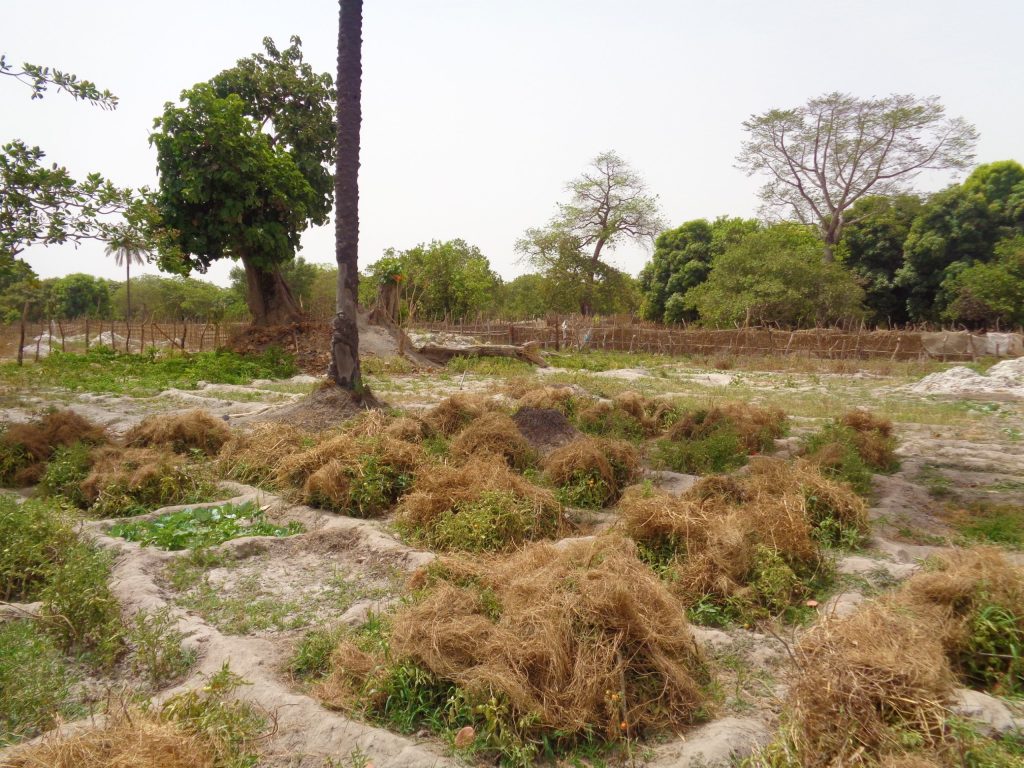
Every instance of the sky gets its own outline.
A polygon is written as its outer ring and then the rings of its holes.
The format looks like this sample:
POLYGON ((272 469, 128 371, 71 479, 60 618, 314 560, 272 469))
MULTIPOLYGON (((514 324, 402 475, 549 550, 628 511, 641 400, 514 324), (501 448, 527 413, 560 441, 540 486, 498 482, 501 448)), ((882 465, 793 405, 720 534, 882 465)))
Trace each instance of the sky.
MULTIPOLYGON (((513 247, 526 228, 545 224, 566 197, 565 186, 601 151, 615 150, 644 177, 672 226, 697 217, 756 214, 758 181, 733 167, 747 117, 770 109, 794 107, 824 92, 841 91, 864 97, 901 93, 939 96, 951 116, 964 116, 980 130, 976 162, 1024 158, 1024 59, 1018 46, 1024 8, 1021 0, 872 0, 835 4, 801 0, 635 0, 630 3, 608 0, 366 0, 364 11, 360 266, 371 264, 389 247, 409 248, 420 242, 460 238, 478 246, 505 279, 527 271, 513 247)), ((117 111, 107 112, 51 91, 41 102, 11 78, 0 79, 0 142, 20 137, 77 176, 97 170, 121 186, 156 185, 156 155, 147 138, 166 101, 260 49, 264 35, 286 48, 290 35, 301 37, 306 58, 318 71, 335 73, 338 6, 329 0, 106 1, 52 0, 44 4, 4 2, 0 50, 10 61, 52 65, 109 89, 121 99, 117 111)), ((43 278, 81 271, 119 280, 121 273, 97 242, 78 247, 32 247, 22 255, 43 278)), ((334 263, 333 225, 306 231, 300 255, 312 262, 334 263)), ((639 247, 623 247, 611 255, 616 266, 636 274, 650 255, 639 247)), ((935 173, 918 181, 920 191, 935 191, 953 178, 935 173)), ((225 285, 230 262, 213 265, 206 278, 225 285)))

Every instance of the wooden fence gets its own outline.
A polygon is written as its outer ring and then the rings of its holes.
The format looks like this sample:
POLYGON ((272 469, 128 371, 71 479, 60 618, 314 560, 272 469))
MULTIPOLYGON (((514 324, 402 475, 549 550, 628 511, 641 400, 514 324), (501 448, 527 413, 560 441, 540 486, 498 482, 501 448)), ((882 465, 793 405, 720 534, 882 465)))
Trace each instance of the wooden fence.
POLYGON ((888 358, 894 360, 936 359, 954 361, 972 360, 982 356, 1008 356, 1021 354, 1021 339, 1018 334, 976 335, 963 332, 937 332, 889 330, 849 330, 825 328, 794 331, 760 328, 716 330, 665 327, 650 323, 613 321, 575 317, 532 323, 503 323, 489 322, 467 323, 417 323, 413 330, 472 336, 484 343, 499 344, 537 343, 542 349, 594 349, 674 355, 727 356, 731 355, 772 356, 792 355, 836 359, 888 358), (996 335, 1000 343, 991 343, 996 335))
POLYGON ((216 349, 224 344, 230 335, 248 324, 239 322, 152 322, 85 319, 73 320, 55 320, 25 323, 24 328, 18 323, 0 329, 0 357, 8 359, 17 358, 19 347, 25 360, 36 360, 56 350, 64 352, 83 352, 98 345, 108 346, 120 352, 140 353, 151 347, 161 349, 194 352, 216 349))

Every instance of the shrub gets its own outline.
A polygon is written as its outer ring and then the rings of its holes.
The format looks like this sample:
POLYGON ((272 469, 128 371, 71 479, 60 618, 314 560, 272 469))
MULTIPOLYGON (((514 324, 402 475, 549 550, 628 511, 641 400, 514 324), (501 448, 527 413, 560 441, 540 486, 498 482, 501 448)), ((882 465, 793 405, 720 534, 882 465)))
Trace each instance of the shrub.
POLYGON ((399 504, 396 525, 399 531, 414 541, 431 545, 473 550, 482 549, 482 542, 495 549, 513 548, 528 540, 553 536, 561 530, 561 508, 551 492, 534 485, 508 468, 504 461, 492 455, 471 460, 461 467, 431 466, 418 471, 412 490, 399 504), (459 522, 452 518, 467 514, 467 520, 459 522), (457 540, 457 534, 472 535, 464 540, 457 540), (501 533, 507 534, 512 538, 500 540, 501 533))
POLYGON ((162 608, 153 614, 141 610, 134 617, 127 631, 127 639, 132 648, 131 665, 133 671, 144 675, 154 687, 160 688, 185 676, 196 660, 196 652, 184 649, 181 644, 185 635, 176 629, 174 620, 168 608, 162 608))
POLYGON ((216 455, 223 445, 229 440, 231 433, 226 423, 201 410, 195 410, 184 413, 156 415, 148 417, 125 434, 125 445, 136 447, 166 447, 177 453, 185 453, 196 450, 211 456, 216 455))
POLYGON ((0 494, 0 596, 5 601, 32 601, 37 599, 53 567, 61 562, 66 552, 76 545, 77 539, 70 522, 52 502, 29 500, 19 503, 11 496, 0 494))
POLYGON ((49 637, 30 621, 20 620, 0 624, 0 747, 10 742, 33 737, 52 728, 61 714, 72 714, 70 702, 71 690, 76 678, 49 637))
POLYGON ((544 460, 543 467, 546 478, 553 484, 560 487, 559 496, 564 503, 580 507, 600 508, 613 503, 619 498, 622 489, 638 476, 640 469, 639 458, 635 449, 626 442, 589 438, 584 438, 567 444, 555 450, 544 460))
POLYGON ((92 464, 91 447, 83 443, 77 443, 71 446, 57 448, 47 465, 40 481, 40 485, 45 494, 63 498, 80 509, 89 506, 80 485, 88 475, 92 464))
POLYGON ((478 752, 496 754, 517 765, 532 765, 538 743, 558 752, 583 742, 615 742, 691 723, 700 717, 709 673, 679 603, 637 559, 632 543, 606 537, 559 547, 537 543, 509 556, 476 560, 443 559, 419 574, 417 599, 397 612, 390 627, 379 625, 374 635, 344 639, 335 652, 331 674, 318 688, 319 697, 331 704, 387 722, 398 708, 409 727, 471 725, 477 729, 478 752))
POLYGON ((75 543, 64 552, 60 561, 47 575, 47 580, 40 593, 43 613, 47 620, 48 631, 66 651, 81 656, 90 663, 100 668, 112 665, 123 648, 123 630, 119 603, 110 590, 107 582, 112 559, 109 554, 95 550, 83 543, 75 543))
POLYGON ((658 442, 655 451, 655 463, 674 471, 692 474, 706 474, 730 471, 746 464, 748 455, 765 452, 772 448, 774 440, 785 433, 785 416, 781 411, 740 403, 732 403, 705 409, 698 409, 684 413, 668 430, 667 438, 658 442))

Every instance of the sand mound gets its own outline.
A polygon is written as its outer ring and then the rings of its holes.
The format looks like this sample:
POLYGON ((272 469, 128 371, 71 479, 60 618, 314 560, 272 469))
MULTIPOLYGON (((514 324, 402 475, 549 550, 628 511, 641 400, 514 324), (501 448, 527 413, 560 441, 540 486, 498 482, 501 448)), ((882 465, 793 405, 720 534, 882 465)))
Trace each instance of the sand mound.
POLYGON ((956 366, 945 371, 928 375, 918 382, 908 387, 908 391, 920 394, 961 395, 983 395, 1012 398, 1024 398, 1024 357, 1002 361, 994 365, 983 375, 963 366, 956 366))

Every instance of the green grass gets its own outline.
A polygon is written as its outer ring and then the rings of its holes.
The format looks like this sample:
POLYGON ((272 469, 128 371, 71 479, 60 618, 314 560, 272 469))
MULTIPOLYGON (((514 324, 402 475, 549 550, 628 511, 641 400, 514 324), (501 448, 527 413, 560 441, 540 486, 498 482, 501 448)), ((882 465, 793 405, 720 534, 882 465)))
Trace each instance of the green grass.
POLYGON ((65 553, 78 543, 70 519, 55 503, 38 500, 27 500, 20 504, 12 495, 0 495, 0 600, 19 602, 30 602, 38 599, 52 571, 61 561, 65 553))
POLYGON ((445 369, 449 374, 459 374, 468 373, 485 376, 498 376, 502 377, 531 374, 535 372, 535 368, 532 364, 512 358, 494 357, 460 356, 454 358, 446 364, 445 369))
POLYGON ((131 648, 130 662, 133 672, 143 675, 156 690, 184 677, 196 661, 196 651, 184 649, 181 644, 184 639, 184 634, 177 630, 169 609, 165 607, 153 613, 141 611, 136 614, 128 628, 126 637, 131 648))
POLYGON ((996 544, 1016 549, 1024 549, 1024 506, 1012 504, 997 504, 977 502, 964 511, 956 520, 955 525, 960 534, 971 542, 996 544))
POLYGON ((214 546, 229 540, 246 536, 268 536, 283 537, 303 532, 303 526, 295 521, 285 526, 276 526, 266 521, 264 513, 251 501, 240 505, 226 504, 218 506, 189 509, 163 515, 154 519, 117 524, 110 529, 109 534, 147 546, 151 545, 166 550, 194 549, 214 546))
POLYGON ((655 465, 661 468, 683 473, 700 475, 727 472, 745 465, 749 460, 741 440, 734 430, 726 426, 703 438, 691 440, 659 440, 654 447, 653 458, 655 465))
POLYGON ((40 484, 43 494, 63 498, 76 507, 85 509, 88 505, 80 484, 87 478, 91 466, 90 453, 92 446, 82 443, 77 443, 71 446, 57 448, 47 464, 40 484))
POLYGON ((180 606, 197 612, 208 622, 223 632, 234 635, 244 635, 267 630, 285 631, 300 628, 309 624, 312 618, 301 603, 283 599, 264 590, 257 576, 253 575, 239 580, 228 593, 223 587, 215 586, 205 577, 175 600, 180 606))
POLYGON ((245 356, 225 351, 184 354, 155 353, 141 354, 119 354, 103 346, 82 354, 65 354, 56 352, 36 363, 19 366, 14 362, 0 363, 0 383, 23 390, 34 388, 58 388, 67 390, 129 395, 139 397, 152 396, 167 388, 195 389, 199 380, 213 383, 246 384, 257 378, 279 379, 294 376, 297 370, 290 356, 273 349, 259 355, 245 356))
POLYGON ((60 717, 72 719, 82 714, 74 699, 72 692, 78 681, 78 675, 65 659, 51 637, 32 621, 20 620, 0 624, 0 746, 34 736, 52 728, 60 717))

